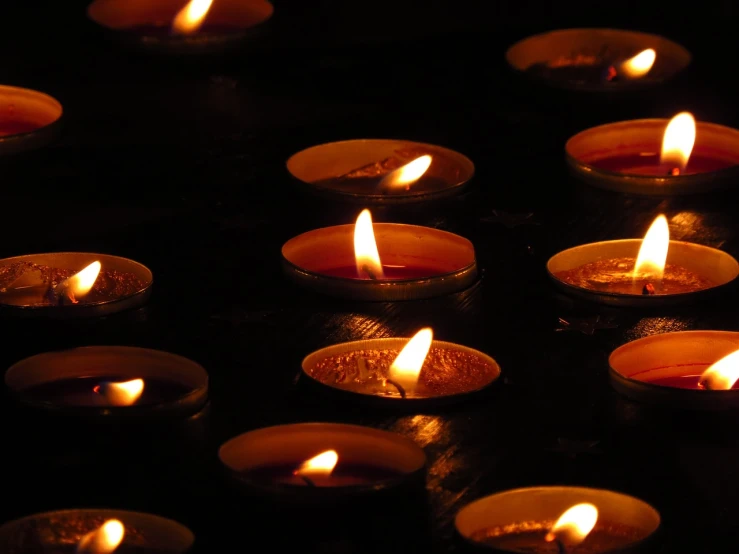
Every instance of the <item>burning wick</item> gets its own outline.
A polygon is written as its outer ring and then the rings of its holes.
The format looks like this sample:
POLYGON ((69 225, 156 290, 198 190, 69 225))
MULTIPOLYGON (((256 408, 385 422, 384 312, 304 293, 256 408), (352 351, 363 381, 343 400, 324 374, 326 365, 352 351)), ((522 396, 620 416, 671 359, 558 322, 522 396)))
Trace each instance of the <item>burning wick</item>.
POLYGON ((309 486, 314 487, 317 486, 313 478, 320 477, 327 477, 331 475, 338 461, 338 453, 333 450, 328 450, 302 463, 292 474, 299 477, 309 486))
POLYGON ((565 511, 560 517, 549 532, 545 537, 545 542, 555 542, 558 548, 559 554, 567 554, 567 549, 566 545, 574 547, 582 543, 595 526, 598 518, 598 510, 594 505, 587 503, 582 503, 574 506, 565 511))
POLYGON ((413 389, 417 384, 421 369, 430 349, 433 339, 433 331, 429 328, 424 328, 417 333, 404 347, 390 366, 386 383, 396 387, 402 398, 406 398, 408 391, 413 389))
POLYGON ((647 75, 653 66, 656 59, 656 50, 649 48, 628 59, 608 67, 605 76, 605 80, 609 82, 616 82, 623 78, 629 80, 634 79, 638 79, 647 75))
POLYGON ((716 362, 707 368, 701 376, 699 382, 699 388, 706 390, 731 390, 739 378, 739 351, 735 351, 716 362))
POLYGON ((656 291, 654 285, 651 283, 646 283, 643 288, 642 291, 642 295, 655 295, 656 291))
POLYGON ((98 277, 101 267, 100 261, 95 261, 74 275, 61 282, 54 287, 50 287, 47 293, 47 297, 50 303, 61 306, 70 303, 75 304, 79 303, 78 298, 84 297, 92 288, 98 277))
POLYGON ((642 280, 648 280, 642 290, 642 295, 652 295, 656 293, 655 283, 661 286, 669 248, 669 226, 665 215, 659 215, 654 221, 647 232, 642 242, 635 264, 632 276, 633 281, 642 280))
POLYGON ((427 171, 431 164, 432 160, 432 156, 428 155, 423 155, 395 170, 387 174, 381 181, 379 185, 379 189, 389 192, 395 189, 402 188, 409 191, 411 185, 418 181, 427 171))
POLYGON ((370 279, 375 280, 384 277, 383 269, 379 255, 373 229, 371 214, 369 210, 365 209, 359 215, 356 221, 354 231, 354 248, 357 271, 360 276, 367 275, 370 279))
POLYGON ((369 264, 363 264, 361 268, 362 272, 366 273, 370 280, 377 280, 377 276, 376 275, 373 271, 368 265, 369 264))
POLYGON ((99 528, 83 536, 79 542, 76 550, 77 554, 110 554, 114 552, 122 542, 125 532, 124 526, 119 520, 111 519, 102 524, 99 528))
POLYGON ((667 173, 668 176, 677 176, 682 174, 687 166, 694 147, 696 136, 696 126, 694 117, 689 112, 681 112, 672 118, 668 124, 664 132, 660 156, 660 163, 666 165, 670 168, 667 173))

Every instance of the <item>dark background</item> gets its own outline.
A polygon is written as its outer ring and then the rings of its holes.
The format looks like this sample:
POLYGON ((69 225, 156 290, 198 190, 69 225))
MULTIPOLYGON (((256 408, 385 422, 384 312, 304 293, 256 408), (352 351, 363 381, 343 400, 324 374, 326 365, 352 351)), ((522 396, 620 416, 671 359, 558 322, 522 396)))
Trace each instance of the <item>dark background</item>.
POLYGON ((566 247, 589 241, 642 236, 657 213, 667 214, 673 237, 718 247, 738 256, 735 194, 670 199, 632 197, 580 187, 566 173, 562 146, 567 137, 586 126, 625 118, 668 117, 688 109, 699 119, 737 127, 735 67, 737 7, 732 2, 650 3, 427 2, 277 2, 268 33, 243 54, 202 61, 164 59, 133 53, 106 43, 84 16, 85 1, 4 5, 0 23, 0 82, 45 91, 63 102, 66 122, 62 140, 41 151, 0 161, 3 192, 0 256, 58 250, 102 252, 134 258, 154 270, 156 285, 150 304, 134 312, 95 321, 33 325, 5 319, 0 360, 6 365, 41 351, 92 344, 136 345, 171 351, 201 362, 211 374, 211 412, 193 449, 131 442, 126 461, 113 471, 95 461, 99 436, 70 427, 65 453, 46 444, 41 431, 6 400, 3 415, 5 472, 0 512, 2 520, 48 509, 95 505, 155 511, 184 521, 196 532, 202 551, 248 551, 288 545, 302 552, 454 551, 452 517, 465 503, 498 490, 540 484, 580 484, 629 492, 655 504, 665 519, 660 552, 726 552, 735 550, 738 451, 734 424, 650 411, 619 398, 607 384, 607 356, 617 345, 649 334, 692 329, 739 329, 733 293, 714 304, 649 314, 580 305, 557 296, 543 272, 547 257, 566 247), (283 166, 290 154, 319 142, 364 137, 406 138, 443 145, 465 153, 476 163, 476 175, 468 193, 440 204, 374 212, 375 220, 423 224, 459 233, 473 240, 484 276, 472 289, 445 298, 399 304, 357 304, 326 299, 292 288, 280 273, 280 247, 289 237, 319 226, 352 222, 360 209, 301 197, 283 166), (260 505, 233 497, 217 471, 216 447, 231 436, 258 427, 301 421, 333 421, 358 423, 396 431, 416 440, 428 453, 429 528, 405 527, 397 517, 355 508, 356 520, 369 522, 362 534, 335 529, 335 540, 316 544, 286 511, 272 526, 254 522, 260 505), (492 396, 443 412, 395 416, 318 400, 293 384, 303 356, 324 345, 363 338, 406 336, 429 324, 439 338, 479 348, 498 359, 506 378, 492 396), (509 44, 537 31, 572 26, 615 26, 661 33, 691 49, 695 61, 680 79, 652 93, 625 99, 562 95, 523 86, 506 70, 503 55, 509 44), (572 322, 571 330, 558 331, 558 317, 572 322), (35 444, 29 451, 17 435, 35 444), (596 321, 610 328, 588 329, 596 321))

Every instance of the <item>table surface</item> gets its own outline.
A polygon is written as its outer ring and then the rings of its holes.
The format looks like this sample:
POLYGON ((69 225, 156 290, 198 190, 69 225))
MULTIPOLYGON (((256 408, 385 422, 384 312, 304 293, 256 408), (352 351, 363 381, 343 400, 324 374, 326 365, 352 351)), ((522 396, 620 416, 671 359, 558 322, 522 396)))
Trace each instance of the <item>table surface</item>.
MULTIPOLYGON (((39 511, 87 504, 155 511, 182 520, 196 532, 201 551, 210 551, 235 529, 224 530, 225 513, 244 508, 217 472, 216 446, 236 434, 269 425, 315 421, 349 422, 395 431, 416 441, 428 453, 428 529, 412 531, 396 518, 368 517, 366 535, 336 531, 337 540, 315 544, 305 537, 290 537, 291 521, 282 522, 266 536, 275 546, 283 541, 305 552, 457 551, 452 519, 460 507, 481 496, 519 486, 573 484, 620 490, 652 502, 664 517, 659 552, 723 552, 739 538, 737 519, 739 445, 732 427, 717 433, 713 421, 645 414, 610 390, 606 358, 616 346, 650 334, 697 329, 739 330, 733 291, 717 303, 648 313, 580 304, 558 295, 546 278, 545 261, 559 250, 585 242, 642 236, 657 213, 666 213, 673 238, 706 244, 739 256, 735 193, 664 199, 628 196, 580 186, 566 172, 563 141, 580 128, 625 118, 666 117, 686 108, 700 119, 737 127, 737 80, 721 66, 735 51, 730 4, 706 5, 703 24, 673 24, 654 9, 638 28, 661 32, 689 47, 695 60, 682 79, 652 94, 631 98, 573 97, 521 86, 506 69, 501 55, 510 42, 549 26, 628 24, 627 16, 573 12, 533 20, 520 2, 489 18, 481 3, 423 11, 426 19, 412 25, 414 7, 400 8, 376 41, 378 10, 355 13, 330 1, 302 8, 279 2, 271 31, 242 55, 208 60, 171 60, 133 53, 107 43, 85 19, 82 2, 38 8, 18 7, 17 19, 2 18, 3 82, 48 91, 65 105, 65 134, 43 151, 0 161, 5 189, 0 256, 59 250, 103 252, 134 258, 154 270, 156 287, 147 307, 97 321, 31 325, 4 320, 4 366, 40 351, 94 344, 135 345, 171 351, 199 361, 211 375, 211 405, 202 450, 180 458, 183 467, 137 473, 136 479, 117 472, 108 482, 87 483, 70 461, 59 460, 55 470, 78 493, 62 497, 12 443, 2 455, 16 466, 4 475, 1 521, 39 511), (320 226, 353 222, 360 208, 305 198, 295 189, 285 169, 285 159, 304 147, 329 141, 365 137, 405 138, 443 145, 467 154, 477 167, 468 192, 439 204, 375 210, 374 220, 420 224, 456 232, 474 242, 483 278, 468 290, 442 298, 404 303, 356 303, 320 297, 292 286, 281 274, 280 247, 291 236, 320 226), (448 410, 398 415, 317 399, 294 383, 303 356, 325 345, 356 339, 409 336, 424 325, 434 327, 436 338, 465 344, 491 354, 503 368, 503 380, 492 394, 448 410)), ((3 428, 23 434, 33 432, 5 398, 3 428)), ((236 530, 250 543, 267 532, 246 520, 236 530)), ((69 431, 72 443, 95 442, 69 431)), ((148 452, 134 454, 146 464, 148 452)))

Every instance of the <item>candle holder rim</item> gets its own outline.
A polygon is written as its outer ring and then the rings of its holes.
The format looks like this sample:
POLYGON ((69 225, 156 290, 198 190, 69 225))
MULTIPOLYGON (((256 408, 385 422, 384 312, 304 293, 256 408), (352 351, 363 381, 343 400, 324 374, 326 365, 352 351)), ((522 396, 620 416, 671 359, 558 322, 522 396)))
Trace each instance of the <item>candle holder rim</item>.
POLYGON ((433 339, 431 347, 451 350, 468 352, 488 362, 493 369, 493 376, 489 381, 476 388, 455 393, 434 396, 402 398, 398 396, 387 397, 354 391, 322 382, 311 375, 308 370, 306 363, 310 358, 315 357, 326 351, 341 347, 351 351, 369 348, 384 344, 404 345, 412 339, 403 337, 385 337, 387 338, 367 339, 338 343, 320 348, 304 357, 301 363, 301 375, 320 388, 335 391, 346 398, 362 399, 368 402, 381 406, 414 407, 430 407, 460 402, 464 399, 487 390, 499 381, 502 374, 502 370, 499 363, 491 356, 479 350, 467 346, 452 342, 433 339))
POLYGON ((28 136, 42 132, 50 127, 59 123, 64 114, 63 106, 58 99, 45 92, 30 88, 11 85, 0 84, 0 93, 4 91, 21 91, 42 97, 46 100, 51 102, 58 111, 54 120, 39 126, 31 130, 0 137, 0 143, 5 142, 12 141, 24 138, 28 136))

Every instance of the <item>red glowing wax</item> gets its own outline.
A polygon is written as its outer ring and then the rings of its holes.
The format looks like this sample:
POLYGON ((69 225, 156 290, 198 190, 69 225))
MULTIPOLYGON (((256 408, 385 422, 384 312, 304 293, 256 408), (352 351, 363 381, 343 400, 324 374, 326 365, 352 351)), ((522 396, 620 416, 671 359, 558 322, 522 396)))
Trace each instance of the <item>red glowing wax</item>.
POLYGON ((176 35, 172 32, 171 23, 163 24, 138 25, 133 27, 127 28, 126 31, 143 36, 159 37, 161 38, 183 36, 181 37, 204 35, 231 35, 244 33, 244 29, 234 25, 208 23, 206 22, 196 31, 190 34, 184 35, 176 35))
MULTIPOLYGON (((422 279, 436 276, 448 273, 447 270, 425 266, 389 266, 383 265, 383 270, 384 276, 377 280, 407 280, 422 279)), ((367 274, 360 275, 355 265, 329 268, 320 270, 320 273, 324 275, 348 279, 367 280, 371 280, 367 274)))
MULTIPOLYGON (((682 389, 695 390, 699 390, 700 375, 687 375, 683 376, 676 376, 666 377, 650 380, 648 382, 649 384, 682 389)), ((731 388, 734 390, 739 390, 739 381, 731 388)))
MULTIPOLYGON (((358 486, 369 485, 398 478, 401 474, 396 471, 386 468, 362 464, 345 464, 339 463, 331 474, 326 476, 312 475, 311 480, 315 486, 324 487, 358 486)), ((307 482, 295 473, 295 468, 301 464, 297 463, 293 465, 285 465, 263 466, 244 471, 243 475, 248 479, 257 482, 301 486, 306 486, 307 482)))
POLYGON ((38 124, 27 121, 19 120, 0 120, 0 137, 8 136, 27 133, 35 131, 40 127, 38 124))
MULTIPOLYGON (((674 167, 660 162, 660 153, 650 152, 642 154, 605 157, 591 162, 590 165, 602 170, 627 174, 657 176, 668 176, 674 167)), ((717 157, 698 153, 694 153, 690 158, 687 167, 680 173, 685 175, 712 172, 728 168, 736 164, 717 157)))

